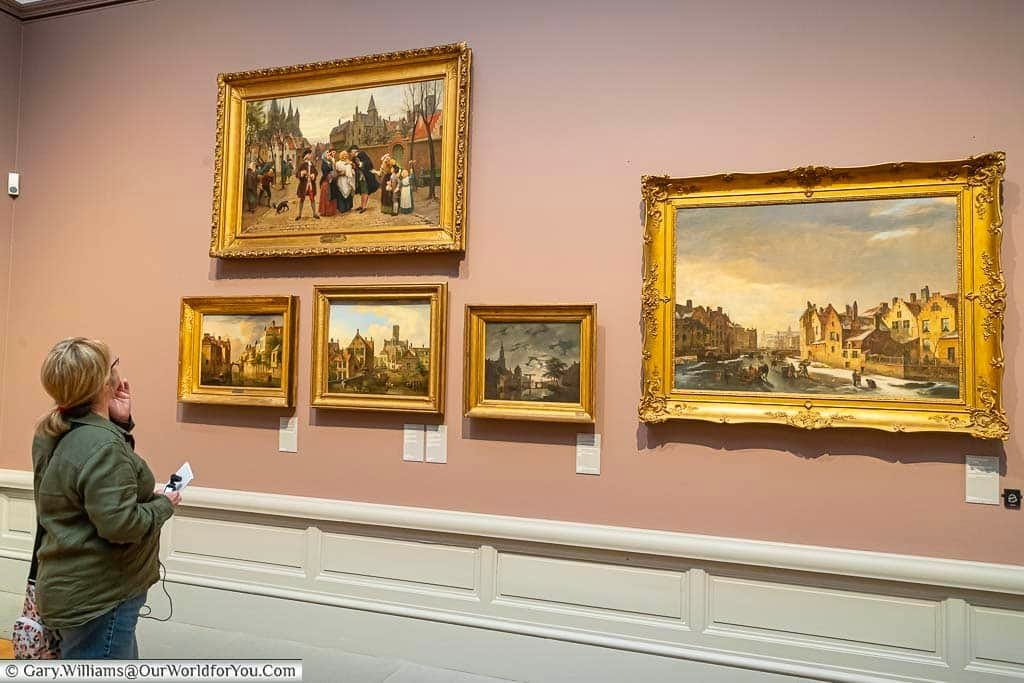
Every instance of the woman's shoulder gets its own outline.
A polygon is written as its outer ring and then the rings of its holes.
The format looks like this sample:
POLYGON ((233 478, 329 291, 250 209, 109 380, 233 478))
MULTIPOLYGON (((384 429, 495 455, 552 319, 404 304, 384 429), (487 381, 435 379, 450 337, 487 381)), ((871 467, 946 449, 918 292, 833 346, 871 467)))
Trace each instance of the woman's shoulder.
POLYGON ((109 426, 86 423, 77 423, 70 432, 63 437, 58 445, 58 449, 64 452, 79 454, 83 457, 87 458, 99 451, 111 448, 121 451, 128 448, 123 433, 111 422, 109 426))

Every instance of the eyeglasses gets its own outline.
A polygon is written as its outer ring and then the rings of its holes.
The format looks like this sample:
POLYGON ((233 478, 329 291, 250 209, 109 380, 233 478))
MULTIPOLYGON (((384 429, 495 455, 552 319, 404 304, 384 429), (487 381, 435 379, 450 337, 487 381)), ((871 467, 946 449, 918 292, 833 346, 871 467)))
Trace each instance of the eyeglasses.
POLYGON ((115 367, 119 366, 118 365, 120 360, 118 356, 113 362, 110 367, 111 372, 115 367))

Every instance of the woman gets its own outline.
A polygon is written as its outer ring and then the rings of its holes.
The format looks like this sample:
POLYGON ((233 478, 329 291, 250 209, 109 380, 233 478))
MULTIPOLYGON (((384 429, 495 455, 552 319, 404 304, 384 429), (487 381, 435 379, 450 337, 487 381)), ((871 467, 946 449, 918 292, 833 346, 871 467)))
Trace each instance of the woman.
POLYGON ((381 159, 381 164, 379 172, 380 179, 381 193, 380 201, 382 214, 393 214, 393 188, 391 182, 391 178, 393 166, 392 158, 386 153, 381 159))
POLYGON ((134 452, 129 384, 121 379, 104 342, 74 337, 56 344, 43 362, 41 373, 42 386, 57 404, 38 424, 32 448, 36 510, 43 535, 38 553, 37 598, 40 615, 46 626, 59 632, 63 659, 138 659, 135 629, 149 587, 158 581, 158 556, 161 526, 171 517, 180 499, 180 492, 162 493, 145 461, 134 452))
POLYGON ((319 211, 320 216, 327 217, 333 216, 336 212, 337 208, 334 184, 335 175, 334 166, 334 151, 326 151, 322 154, 321 161, 321 165, 319 211))
POLYGON ((347 152, 342 151, 338 156, 335 166, 337 197, 337 209, 338 213, 345 213, 352 209, 353 205, 353 194, 355 187, 355 174, 354 169, 347 152))

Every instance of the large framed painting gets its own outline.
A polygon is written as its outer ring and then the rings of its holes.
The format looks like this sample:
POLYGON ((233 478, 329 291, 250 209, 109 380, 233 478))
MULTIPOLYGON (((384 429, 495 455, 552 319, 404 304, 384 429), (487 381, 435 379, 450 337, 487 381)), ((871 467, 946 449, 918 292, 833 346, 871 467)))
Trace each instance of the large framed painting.
POLYGON ((239 405, 289 407, 294 405, 297 298, 292 296, 244 296, 240 297, 194 297, 182 299, 181 308, 179 354, 178 400, 187 403, 229 404, 239 405))
POLYGON ((1001 188, 1006 156, 998 152, 955 162, 886 164, 859 168, 804 167, 776 173, 729 174, 689 178, 645 177, 644 279, 642 292, 643 390, 639 413, 645 423, 680 418, 730 423, 769 422, 805 428, 860 427, 899 431, 957 431, 984 438, 1007 438, 1009 427, 1000 396, 1004 361, 1002 342, 1006 289, 1000 262, 1002 227, 1001 188))
POLYGON ((466 244, 467 186, 471 52, 465 44, 449 45, 302 65, 220 75, 211 256, 224 258, 442 252, 463 252, 466 244))
POLYGON ((595 305, 559 305, 473 306, 466 307, 465 334, 464 405, 466 417, 589 423, 595 422, 595 305))
POLYGON ((443 284, 324 286, 315 288, 312 378, 312 406, 322 408, 443 414, 444 402, 447 311, 447 286, 443 284))

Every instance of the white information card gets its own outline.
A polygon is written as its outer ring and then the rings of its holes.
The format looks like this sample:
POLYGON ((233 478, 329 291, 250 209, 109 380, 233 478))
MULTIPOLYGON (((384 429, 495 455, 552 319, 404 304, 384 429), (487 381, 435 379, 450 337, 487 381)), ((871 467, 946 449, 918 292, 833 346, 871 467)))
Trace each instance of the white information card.
POLYGON ((577 433, 576 462, 576 473, 581 474, 599 475, 601 467, 601 435, 596 433, 591 434, 583 433, 577 433))
POLYGON ((290 417, 281 417, 279 425, 279 452, 286 452, 297 453, 297 415, 290 417))
POLYGON ((419 424, 404 424, 403 449, 403 460, 408 461, 423 462, 425 455, 425 433, 424 426, 419 424))
POLYGON ((966 480, 965 484, 966 502, 999 505, 999 458, 995 456, 984 456, 966 455, 966 480))
POLYGON ((446 425, 425 425, 426 440, 425 445, 425 454, 426 462, 437 463, 447 463, 447 429, 446 425))

